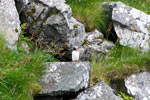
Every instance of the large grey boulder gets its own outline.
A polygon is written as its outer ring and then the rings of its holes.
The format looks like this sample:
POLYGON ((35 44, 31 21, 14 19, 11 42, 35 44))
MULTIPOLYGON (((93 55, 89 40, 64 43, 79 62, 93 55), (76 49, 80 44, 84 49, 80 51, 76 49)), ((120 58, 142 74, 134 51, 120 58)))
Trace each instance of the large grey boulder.
POLYGON ((40 83, 42 87, 42 90, 40 94, 54 96, 62 95, 72 93, 76 93, 83 89, 87 88, 89 83, 90 65, 90 63, 88 62, 53 62, 49 63, 45 73, 42 77, 40 83))
POLYGON ((104 5, 108 5, 111 10, 109 11, 112 11, 112 19, 114 28, 117 35, 120 40, 120 44, 124 46, 129 46, 135 48, 139 48, 143 50, 149 50, 149 44, 150 26, 150 16, 141 11, 134 8, 130 7, 126 5, 121 2, 107 2, 109 3, 104 3, 104 5))
MULTIPOLYGON (((71 9, 69 5, 65 4, 65 0, 28 0, 28 2, 22 4, 24 5, 23 10, 20 11, 20 15, 21 19, 22 22, 26 22, 29 24, 28 31, 29 33, 34 34, 44 42, 42 43, 53 42, 59 46, 60 47, 65 45, 66 46, 70 48, 74 47, 75 46, 81 46, 85 37, 86 37, 84 25, 82 24, 72 17, 72 13, 71 9)), ((21 1, 23 2, 25 0, 20 0, 21 3, 21 1)))
POLYGON ((112 42, 108 41, 105 39, 104 38, 103 34, 97 30, 92 31, 94 32, 88 32, 86 37, 83 43, 83 44, 80 49, 80 59, 86 61, 91 59, 92 54, 94 54, 96 57, 97 58, 101 56, 102 54, 107 53, 115 46, 112 42))
POLYGON ((101 81, 94 86, 82 92, 77 96, 77 100, 123 100, 121 98, 115 95, 113 90, 105 83, 102 81, 101 81))
POLYGON ((125 85, 127 89, 128 94, 129 94, 135 98, 135 100, 149 100, 150 98, 150 73, 148 72, 143 72, 138 74, 132 75, 130 76, 125 79, 125 85))
POLYGON ((18 36, 20 32, 20 23, 19 16, 17 10, 15 6, 15 4, 14 0, 0 0, 0 35, 3 35, 5 37, 6 41, 7 44, 10 49, 16 49, 16 43, 18 39, 18 36))

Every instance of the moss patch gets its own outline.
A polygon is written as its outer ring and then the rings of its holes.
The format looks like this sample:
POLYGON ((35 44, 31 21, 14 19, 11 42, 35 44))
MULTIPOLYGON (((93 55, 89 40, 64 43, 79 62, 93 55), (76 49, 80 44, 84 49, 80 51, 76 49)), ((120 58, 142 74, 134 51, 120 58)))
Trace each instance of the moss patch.
POLYGON ((29 11, 26 12, 28 16, 32 16, 32 13, 29 11))
POLYGON ((19 32, 19 31, 16 27, 15 32, 19 32))
POLYGON ((78 25, 75 25, 72 27, 77 28, 78 28, 78 25))
POLYGON ((82 45, 87 45, 88 44, 88 40, 85 39, 82 45))
POLYGON ((36 12, 36 8, 32 8, 31 11, 31 13, 35 13, 36 12))

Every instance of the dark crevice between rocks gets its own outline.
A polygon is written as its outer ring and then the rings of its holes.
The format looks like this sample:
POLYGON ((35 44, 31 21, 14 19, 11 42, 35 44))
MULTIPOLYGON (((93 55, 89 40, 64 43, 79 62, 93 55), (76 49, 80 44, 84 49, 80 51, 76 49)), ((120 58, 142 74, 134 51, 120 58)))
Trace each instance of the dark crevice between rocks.
POLYGON ((35 3, 40 4, 41 4, 45 7, 50 7, 48 5, 39 0, 33 0, 35 3))
POLYGON ((101 29, 103 30, 102 33, 104 34, 104 38, 105 38, 110 41, 111 41, 116 44, 118 42, 119 38, 118 38, 113 25, 112 15, 113 7, 117 5, 102 4, 104 5, 101 5, 105 8, 103 12, 104 15, 106 15, 105 20, 106 20, 105 23, 107 27, 106 26, 106 30, 101 29))
POLYGON ((66 48, 63 49, 65 50, 60 51, 60 56, 59 54, 54 56, 55 58, 62 62, 71 62, 72 61, 71 54, 72 56, 71 52, 72 51, 70 51, 66 48), (62 57, 61 54, 64 54, 62 57))
POLYGON ((81 89, 83 90, 79 90, 78 92, 63 92, 63 95, 61 92, 59 93, 60 95, 57 94, 58 96, 42 95, 36 95, 34 98, 34 100, 68 100, 75 99, 79 93, 80 93, 84 90, 86 89, 81 89))
POLYGON ((19 13, 20 13, 19 11, 19 7, 20 9, 22 5, 21 6, 21 2, 20 4, 17 0, 13 0, 15 1, 15 5, 18 12, 19 13))
POLYGON ((118 41, 118 37, 115 31, 112 20, 108 25, 108 28, 106 34, 104 34, 104 36, 107 40, 112 41, 115 45, 118 41))
POLYGON ((127 95, 131 97, 133 97, 131 95, 127 93, 127 88, 126 88, 124 79, 115 79, 117 80, 113 80, 110 82, 110 86, 113 90, 114 89, 115 94, 118 95, 119 92, 125 93, 127 95))
POLYGON ((117 92, 121 91, 122 92, 127 92, 127 88, 126 90, 124 79, 118 79, 114 80, 111 80, 110 84, 111 88, 112 88, 117 92))

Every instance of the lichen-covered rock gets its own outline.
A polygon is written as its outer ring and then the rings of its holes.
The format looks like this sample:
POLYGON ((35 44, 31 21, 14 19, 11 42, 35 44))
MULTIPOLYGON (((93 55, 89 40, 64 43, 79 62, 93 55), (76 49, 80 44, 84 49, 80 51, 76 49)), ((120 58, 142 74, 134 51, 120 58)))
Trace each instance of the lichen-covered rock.
MULTIPOLYGON (((84 38, 86 37, 84 25, 82 24, 72 17, 72 13, 71 9, 69 5, 65 4, 65 0, 29 0, 31 1, 27 0, 30 2, 25 4, 20 14, 22 23, 23 22, 27 22, 29 24, 28 31, 28 32, 32 34, 33 33, 43 41, 46 43, 47 42, 52 42, 56 43, 60 47, 64 45, 70 48, 71 48, 75 46, 80 46, 83 42, 84 38)), ((25 0, 20 0, 23 1, 25 0)))
POLYGON ((108 52, 111 48, 115 46, 113 43, 106 40, 104 38, 103 34, 97 30, 95 30, 95 31, 87 33, 87 35, 83 43, 83 44, 80 49, 80 58, 81 60, 85 60, 86 61, 91 59, 92 54, 94 54, 97 58, 99 57, 103 54, 108 52))
POLYGON ((135 48, 139 48, 143 50, 149 50, 149 44, 150 26, 150 16, 141 11, 134 8, 130 7, 126 5, 121 2, 108 2, 103 4, 106 5, 113 10, 109 10, 112 11, 112 19, 114 28, 117 35, 120 40, 120 44, 124 46, 129 46, 135 48))
POLYGON ((44 94, 54 96, 60 95, 64 95, 68 93, 76 93, 83 89, 87 88, 89 83, 90 65, 90 63, 88 62, 53 62, 49 63, 45 73, 42 77, 40 83, 42 86, 42 90, 40 94, 44 94))
POLYGON ((4 35, 7 44, 10 49, 16 49, 16 43, 18 40, 18 36, 20 32, 20 23, 19 16, 17 10, 15 6, 15 4, 14 0, 1 0, 0 3, 0 34, 3 35, 4 35))
POLYGON ((115 95, 113 90, 107 85, 102 81, 101 81, 94 86, 82 92, 77 96, 77 100, 123 100, 121 98, 115 95))
POLYGON ((143 72, 138 74, 132 75, 130 76, 125 79, 125 85, 127 89, 128 94, 129 94, 135 98, 135 100, 149 100, 150 98, 150 73, 148 72, 143 72))

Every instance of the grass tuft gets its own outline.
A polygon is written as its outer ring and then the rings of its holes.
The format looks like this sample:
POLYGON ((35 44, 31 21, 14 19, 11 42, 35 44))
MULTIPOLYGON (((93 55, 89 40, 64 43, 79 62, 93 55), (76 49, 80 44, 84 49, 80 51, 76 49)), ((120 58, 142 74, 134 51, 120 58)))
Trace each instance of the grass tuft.
POLYGON ((118 95, 124 100, 134 100, 132 97, 128 96, 124 93, 120 92, 118 95))
POLYGON ((1 36, 0 38, 0 78, 0 100, 33 100, 33 96, 41 90, 41 86, 37 83, 39 80, 40 76, 45 68, 47 60, 48 58, 50 61, 54 61, 54 59, 50 56, 41 50, 37 49, 29 53, 18 51, 10 51, 10 49, 5 45, 5 41, 1 36))

